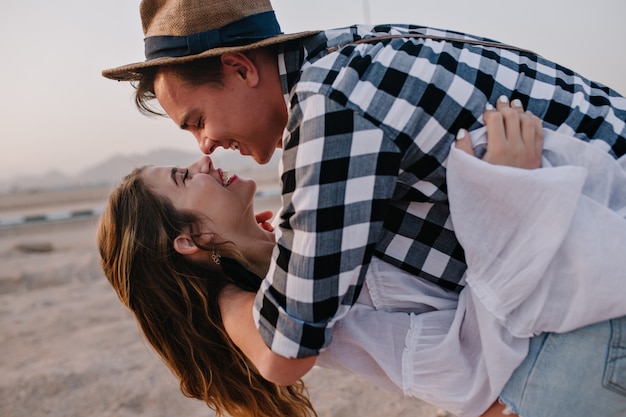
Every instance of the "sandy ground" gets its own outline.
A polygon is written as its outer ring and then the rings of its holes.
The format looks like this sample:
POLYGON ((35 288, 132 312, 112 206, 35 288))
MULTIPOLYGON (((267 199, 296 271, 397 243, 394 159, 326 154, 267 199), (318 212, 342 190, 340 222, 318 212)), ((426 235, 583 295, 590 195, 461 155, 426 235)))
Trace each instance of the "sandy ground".
MULTIPOLYGON (((115 416, 188 417, 215 415, 203 403, 183 396, 174 377, 142 338, 131 314, 121 305, 99 268, 95 244, 96 218, 63 223, 30 224, 0 229, 0 395, 0 417, 74 416, 107 417, 115 416)), ((379 417, 424 417, 447 416, 444 412, 415 399, 404 398, 378 389, 356 376, 315 368, 305 377, 312 401, 321 417, 379 417)), ((23 212, 66 210, 72 207, 99 206, 103 204, 105 190, 30 196, 0 196, 0 217, 23 212)), ((269 199, 256 204, 257 210, 276 207, 277 199, 269 199)))

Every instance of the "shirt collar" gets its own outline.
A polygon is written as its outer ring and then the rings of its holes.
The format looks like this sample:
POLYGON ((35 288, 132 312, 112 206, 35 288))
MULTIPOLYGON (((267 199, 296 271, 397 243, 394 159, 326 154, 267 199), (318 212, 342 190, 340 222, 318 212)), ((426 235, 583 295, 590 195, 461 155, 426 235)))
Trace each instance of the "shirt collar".
POLYGON ((281 82, 282 91, 287 106, 289 109, 290 92, 299 79, 302 69, 306 62, 312 61, 325 54, 328 48, 328 38, 325 32, 321 32, 316 35, 302 39, 299 39, 281 44, 278 55, 278 66, 281 82))
POLYGON ((289 108, 289 98, 291 90, 299 78, 301 69, 305 59, 305 50, 303 44, 300 42, 288 42, 281 45, 278 57, 278 65, 282 90, 287 108, 289 108))
MULTIPOLYGON (((300 75, 307 63, 311 63, 322 57, 327 55, 328 51, 336 49, 341 46, 362 38, 373 31, 375 27, 363 25, 353 25, 353 26, 323 31, 309 37, 286 42, 279 46, 278 61, 278 65, 284 99, 288 109, 290 102, 290 93, 294 86, 300 78, 300 75)), ((381 29, 387 29, 382 32, 388 32, 391 27, 384 26, 380 26, 376 28, 375 32, 381 32, 381 29)))

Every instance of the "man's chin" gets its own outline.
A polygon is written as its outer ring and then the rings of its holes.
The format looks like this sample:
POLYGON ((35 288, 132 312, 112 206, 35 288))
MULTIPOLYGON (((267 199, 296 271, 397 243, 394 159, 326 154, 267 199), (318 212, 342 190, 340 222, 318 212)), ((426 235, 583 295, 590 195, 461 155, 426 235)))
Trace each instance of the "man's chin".
POLYGON ((257 164, 263 165, 267 164, 272 158, 274 154, 274 150, 270 151, 272 152, 264 152, 260 154, 250 154, 250 155, 254 160, 257 164))
POLYGON ((272 156, 261 158, 260 157, 251 155, 251 156, 257 164, 261 165, 265 165, 266 164, 270 161, 271 157, 272 156))

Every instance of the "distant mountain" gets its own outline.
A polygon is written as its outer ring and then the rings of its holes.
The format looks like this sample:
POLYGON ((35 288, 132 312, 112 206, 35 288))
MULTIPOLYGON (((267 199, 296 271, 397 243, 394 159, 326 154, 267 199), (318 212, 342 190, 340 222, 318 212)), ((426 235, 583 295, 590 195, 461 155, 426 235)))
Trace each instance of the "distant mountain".
MULTIPOLYGON (((88 186, 116 184, 135 167, 146 165, 186 166, 198 159, 201 154, 194 152, 187 152, 171 149, 158 149, 143 154, 115 155, 82 171, 78 175, 69 176, 57 171, 51 171, 39 176, 22 176, 0 182, 0 192, 18 192, 81 187, 88 186)), ((279 149, 268 164, 258 165, 249 157, 244 157, 235 152, 220 149, 211 156, 215 166, 222 168, 232 173, 251 175, 255 173, 277 173, 281 153, 279 149)))

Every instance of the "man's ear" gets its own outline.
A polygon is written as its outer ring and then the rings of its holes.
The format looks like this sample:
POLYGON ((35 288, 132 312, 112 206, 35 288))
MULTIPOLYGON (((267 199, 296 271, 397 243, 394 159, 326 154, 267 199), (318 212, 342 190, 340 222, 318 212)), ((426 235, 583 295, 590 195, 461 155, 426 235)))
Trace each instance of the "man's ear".
POLYGON ((259 81, 259 69, 258 67, 259 63, 254 58, 255 54, 248 54, 240 52, 229 52, 222 54, 221 59, 223 66, 225 72, 235 73, 240 79, 245 81, 250 86, 256 86, 259 81))
POLYGON ((182 234, 177 237, 174 241, 174 248, 179 254, 184 255, 192 255, 196 253, 200 250, 195 244, 191 238, 189 234, 182 234))

